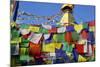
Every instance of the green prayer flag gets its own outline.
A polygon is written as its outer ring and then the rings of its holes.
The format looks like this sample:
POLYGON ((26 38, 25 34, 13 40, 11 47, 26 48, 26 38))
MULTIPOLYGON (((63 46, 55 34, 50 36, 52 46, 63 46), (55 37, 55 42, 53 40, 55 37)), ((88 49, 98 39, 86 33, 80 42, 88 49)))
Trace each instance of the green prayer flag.
POLYGON ((29 46, 28 44, 30 43, 21 43, 20 45, 21 47, 25 47, 25 48, 29 46))
POLYGON ((88 28, 88 24, 87 23, 83 23, 83 29, 84 29, 88 28))
POLYGON ((22 41, 22 43, 28 43, 30 41, 27 39, 23 38, 22 41))
POLYGON ((56 42, 65 42, 65 33, 60 33, 58 34, 54 34, 53 37, 53 41, 56 42))
POLYGON ((65 51, 68 51, 68 43, 67 42, 63 42, 63 48, 61 48, 65 51))
POLYGON ((73 41, 77 41, 79 38, 79 34, 78 33, 74 31, 73 33, 72 31, 72 37, 73 41))
POLYGON ((16 28, 12 28, 11 33, 11 43, 18 43, 19 41, 19 37, 20 39, 19 34, 18 30, 14 29, 16 28))
POLYGON ((20 28, 24 29, 28 29, 29 27, 29 25, 27 24, 22 24, 21 23, 20 28))
POLYGON ((28 55, 29 53, 29 49, 24 47, 21 47, 20 50, 20 55, 28 55))
POLYGON ((29 60, 30 59, 29 55, 20 55, 20 60, 22 61, 29 60))
POLYGON ((11 37, 12 39, 15 38, 19 37, 19 33, 18 30, 14 29, 12 29, 11 32, 11 37))
POLYGON ((63 42, 63 48, 62 49, 67 52, 72 52, 73 48, 72 44, 68 44, 67 42, 63 42))
POLYGON ((39 33, 48 33, 48 30, 44 28, 40 28, 39 33))
POLYGON ((69 45, 68 48, 69 49, 68 52, 72 52, 73 48, 73 46, 71 45, 69 45))

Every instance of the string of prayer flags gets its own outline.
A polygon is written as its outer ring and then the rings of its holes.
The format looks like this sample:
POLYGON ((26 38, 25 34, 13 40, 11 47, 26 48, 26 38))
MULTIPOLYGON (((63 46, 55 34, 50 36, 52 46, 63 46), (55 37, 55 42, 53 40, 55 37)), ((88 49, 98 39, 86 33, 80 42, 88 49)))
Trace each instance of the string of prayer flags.
MULTIPOLYGON (((46 14, 42 14, 41 13, 45 13, 45 12, 37 10, 39 9, 36 7, 34 6, 39 6, 42 9, 40 6, 44 5, 47 6, 45 3, 41 4, 36 3, 26 2, 11 0, 11 8, 13 4, 14 1, 14 10, 13 10, 10 12, 14 15, 12 16, 11 17, 11 24, 10 22, 11 30, 11 42, 10 40, 11 48, 11 66, 14 67, 18 66, 37 65, 50 64, 67 63, 82 62, 86 62, 95 61, 95 24, 95 20, 94 21, 84 22, 78 22, 81 21, 89 21, 87 20, 91 18, 85 17, 88 18, 84 20, 78 16, 75 16, 75 19, 73 14, 77 5, 71 4, 55 4, 58 5, 62 5, 62 6, 58 12, 54 15, 51 15, 56 11, 51 12, 52 10, 48 12, 53 13, 48 16, 47 13, 46 14), (33 12, 33 10, 29 10, 30 8, 28 9, 22 7, 27 7, 24 5, 29 5, 31 3, 32 9, 35 9, 33 12), (37 11, 38 11, 40 12, 37 13, 33 13, 37 11), (42 16, 40 16, 35 14, 40 14, 42 16), (80 20, 76 21, 74 21, 78 19, 80 20), (25 11, 29 11, 29 13, 25 11), (24 9, 23 10, 23 11, 20 10, 24 9), (21 7, 18 6, 20 5, 21 7), (44 15, 43 17, 42 15, 44 15)), ((91 11, 90 7, 95 8, 94 6, 90 6, 87 8, 91 11)), ((92 15, 94 15, 95 14, 90 15, 95 19, 92 15)), ((79 5, 80 6, 84 7, 85 6, 79 5)), ((94 10, 91 12, 94 13, 94 10)), ((49 5, 50 7, 50 2, 49 5)), ((78 12, 80 11, 75 11, 78 12)), ((55 6, 54 7, 55 9, 55 6)))
MULTIPOLYGON (((17 27, 13 27, 12 29, 11 44, 12 45, 11 50, 13 50, 11 55, 13 56, 17 56, 20 55, 19 58, 19 59, 23 66, 24 65, 30 63, 31 60, 34 64, 51 63, 49 64, 54 63, 52 64, 56 63, 73 62, 82 62, 95 60, 94 55, 95 57, 95 33, 94 29, 95 30, 93 25, 89 27, 88 25, 88 27, 83 23, 84 24, 83 27, 80 29, 78 29, 76 30, 74 25, 64 26, 58 26, 60 27, 53 26, 49 26, 49 24, 47 28, 45 24, 44 27, 40 25, 28 25, 28 26, 24 24, 22 25, 18 25, 17 27), (86 27, 84 27, 84 25, 86 26, 86 27), (93 26, 93 30, 92 28, 93 26)), ((82 26, 78 24, 74 24, 78 26, 75 27, 77 28, 82 26)))

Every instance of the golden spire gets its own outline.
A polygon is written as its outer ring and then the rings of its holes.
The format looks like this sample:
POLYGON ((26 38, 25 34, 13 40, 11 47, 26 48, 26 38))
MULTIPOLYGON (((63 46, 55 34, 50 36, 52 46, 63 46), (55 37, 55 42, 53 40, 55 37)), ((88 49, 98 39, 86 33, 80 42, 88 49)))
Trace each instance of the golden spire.
POLYGON ((61 9, 62 9, 66 7, 70 7, 72 10, 74 7, 74 5, 72 4, 66 4, 62 5, 61 9))
POLYGON ((66 12, 66 10, 72 12, 72 11, 74 7, 74 5, 72 4, 64 4, 63 6, 62 4, 61 10, 64 12, 66 12))

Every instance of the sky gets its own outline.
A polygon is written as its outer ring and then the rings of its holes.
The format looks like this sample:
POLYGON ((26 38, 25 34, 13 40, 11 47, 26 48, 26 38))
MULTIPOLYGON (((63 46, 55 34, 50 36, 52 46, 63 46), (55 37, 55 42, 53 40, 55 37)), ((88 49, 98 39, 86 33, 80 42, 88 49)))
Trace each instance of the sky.
MULTIPOLYGON (((35 15, 42 16, 50 16, 55 15, 60 12, 61 6, 64 4, 58 3, 48 3, 38 2, 34 2, 20 1, 19 3, 19 7, 18 11, 22 11, 30 13, 35 15)), ((93 6, 87 5, 75 5, 74 9, 73 10, 73 15, 75 19, 76 24, 77 23, 84 22, 92 21, 95 20, 95 6, 91 5, 93 6)), ((30 23, 35 24, 43 24, 44 22, 48 22, 47 21, 48 20, 41 19, 37 20, 36 18, 32 18, 31 20, 18 20, 15 22, 19 23, 23 23, 32 24, 30 23)), ((51 21, 50 23, 49 21, 48 23, 52 25, 56 25, 57 24, 51 21)), ((55 19, 59 21, 60 20, 62 16, 60 16, 56 18, 55 19)), ((28 16, 22 16, 20 17, 29 18, 29 16, 28 16)))

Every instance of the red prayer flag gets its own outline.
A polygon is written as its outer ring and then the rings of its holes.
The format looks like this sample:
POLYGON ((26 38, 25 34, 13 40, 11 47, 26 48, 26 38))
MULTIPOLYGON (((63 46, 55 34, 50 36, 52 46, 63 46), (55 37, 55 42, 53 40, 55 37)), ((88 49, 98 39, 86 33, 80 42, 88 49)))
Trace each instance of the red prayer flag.
POLYGON ((30 54, 34 56, 35 57, 40 57, 41 55, 41 49, 40 44, 35 44, 31 42, 29 42, 29 50, 30 54))
POLYGON ((77 52, 81 54, 85 53, 84 52, 84 44, 76 44, 75 47, 77 52))
POLYGON ((30 34, 23 35, 22 34, 23 38, 27 39, 30 35, 32 33, 28 33, 30 34))
POLYGON ((95 21, 92 21, 87 24, 90 26, 95 26, 95 21))
POLYGON ((70 45, 72 42, 72 32, 66 32, 65 37, 65 41, 67 41, 70 45))
POLYGON ((88 37, 88 32, 86 30, 82 30, 81 35, 83 39, 87 39, 88 37))
POLYGON ((50 33, 57 33, 57 28, 53 28, 47 31, 50 33))

